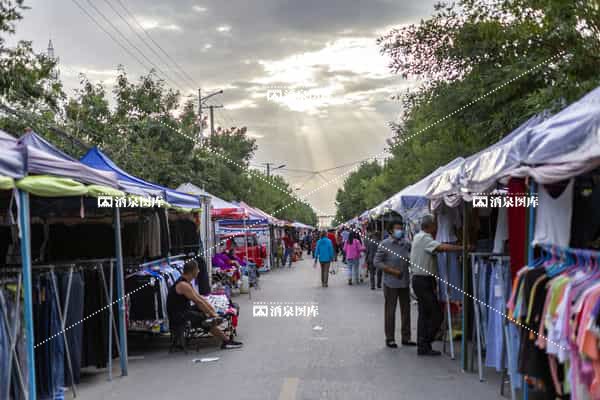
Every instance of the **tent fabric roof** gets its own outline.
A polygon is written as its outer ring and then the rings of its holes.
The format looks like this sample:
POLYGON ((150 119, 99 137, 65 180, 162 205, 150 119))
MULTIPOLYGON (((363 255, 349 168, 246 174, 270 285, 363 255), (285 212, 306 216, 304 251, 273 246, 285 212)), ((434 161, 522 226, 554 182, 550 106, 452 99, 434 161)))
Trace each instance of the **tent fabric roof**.
POLYGON ((179 192, 175 190, 163 187, 136 177, 126 172, 119 167, 108 157, 95 146, 87 152, 81 159, 83 163, 97 169, 114 172, 117 176, 119 183, 125 190, 129 189, 146 192, 144 195, 151 193, 156 196, 161 192, 165 192, 163 198, 170 204, 176 207, 191 209, 196 209, 200 208, 200 203, 198 199, 191 195, 179 192))
POLYGON ((199 196, 209 196, 211 199, 211 208, 212 206, 211 215, 215 218, 226 218, 239 219, 244 218, 244 210, 240 206, 222 199, 200 188, 193 184, 188 182, 181 185, 177 188, 178 191, 192 195, 199 196))
POLYGON ((17 140, 5 132, 0 130, 0 176, 3 176, 13 178, 23 178, 26 174, 26 153, 17 144, 17 140))
POLYGON ((3 131, 0 137, 0 143, 2 143, 2 160, 0 164, 3 171, 8 173, 12 168, 13 174, 7 176, 22 177, 27 173, 43 175, 51 175, 64 178, 70 178, 78 182, 101 185, 113 188, 118 188, 118 183, 115 174, 96 170, 85 165, 69 156, 32 131, 28 133, 19 139, 14 138, 3 131), (17 164, 21 162, 21 168, 17 164))

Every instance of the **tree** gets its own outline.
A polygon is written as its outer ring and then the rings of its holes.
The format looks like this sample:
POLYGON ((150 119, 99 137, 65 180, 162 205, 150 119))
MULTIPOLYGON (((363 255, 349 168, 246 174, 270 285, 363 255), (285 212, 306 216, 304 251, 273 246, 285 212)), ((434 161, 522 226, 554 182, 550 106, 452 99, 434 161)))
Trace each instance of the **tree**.
POLYGON ((0 96, 3 100, 32 108, 41 104, 50 106, 56 109, 58 100, 63 97, 61 84, 52 78, 52 71, 55 67, 55 62, 44 55, 34 53, 31 46, 31 42, 19 41, 15 47, 8 47, 6 43, 7 37, 15 33, 16 25, 23 17, 21 12, 28 8, 23 5, 23 0, 5 0, 0 3, 0 96))
POLYGON ((596 1, 522 0, 508 0, 497 2, 482 0, 461 0, 456 5, 438 4, 432 17, 419 23, 393 30, 379 39, 382 53, 391 58, 390 70, 407 78, 414 78, 423 83, 418 89, 401 97, 404 113, 399 124, 391 124, 397 143, 380 176, 370 182, 367 192, 381 201, 459 156, 468 156, 494 143, 515 129, 533 115, 547 110, 555 112, 600 85, 600 8, 596 1))
POLYGON ((370 200, 368 193, 369 188, 373 181, 382 171, 381 167, 375 160, 374 162, 362 164, 357 171, 353 172, 345 179, 343 187, 337 190, 336 201, 337 210, 335 220, 338 222, 344 222, 352 218, 357 216, 365 210, 377 204, 370 203, 366 200, 370 200))

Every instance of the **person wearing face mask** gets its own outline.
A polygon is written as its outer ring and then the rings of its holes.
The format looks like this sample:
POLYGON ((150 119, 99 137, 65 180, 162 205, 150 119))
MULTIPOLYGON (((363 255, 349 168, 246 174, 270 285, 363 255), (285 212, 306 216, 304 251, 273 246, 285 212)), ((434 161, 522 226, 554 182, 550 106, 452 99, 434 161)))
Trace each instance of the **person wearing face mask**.
POLYGON ((395 222, 393 228, 391 236, 381 242, 375 254, 373 263, 376 269, 383 271, 384 314, 384 322, 386 341, 386 346, 392 348, 398 347, 395 341, 395 326, 396 304, 400 303, 402 346, 417 346, 411 339, 410 281, 409 265, 410 249, 410 244, 405 238, 405 232, 401 223, 395 222))

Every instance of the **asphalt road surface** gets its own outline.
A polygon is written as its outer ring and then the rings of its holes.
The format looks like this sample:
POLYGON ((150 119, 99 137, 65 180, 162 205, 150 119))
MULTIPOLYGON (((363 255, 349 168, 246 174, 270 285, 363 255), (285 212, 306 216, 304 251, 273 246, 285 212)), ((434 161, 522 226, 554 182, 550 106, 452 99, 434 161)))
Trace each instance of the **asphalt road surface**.
MULTIPOLYGON (((113 381, 108 382, 106 371, 92 371, 84 375, 78 389, 78 399, 232 399, 239 400, 386 399, 449 399, 501 399, 498 372, 486 372, 487 382, 480 382, 475 374, 462 372, 459 363, 446 356, 434 358, 417 357, 415 348, 389 349, 385 347, 383 329, 383 296, 381 290, 372 291, 365 285, 349 286, 341 270, 330 278, 329 288, 321 288, 319 270, 312 267, 312 258, 294 264, 292 269, 277 270, 261 275, 261 288, 249 295, 241 295, 234 298, 241 306, 238 337, 246 345, 240 350, 220 350, 216 342, 209 340, 196 352, 168 354, 168 338, 130 339, 129 377, 120 377, 116 359, 113 381), (253 317, 252 308, 257 302, 317 304, 317 317, 253 317), (194 363, 194 358, 220 357, 216 362, 194 363)), ((441 342, 433 346, 441 351, 441 342)), ((401 330, 397 325, 397 341, 401 330)), ((413 321, 417 311, 413 306, 413 321)), ((417 324, 413 323, 414 338, 417 324)))

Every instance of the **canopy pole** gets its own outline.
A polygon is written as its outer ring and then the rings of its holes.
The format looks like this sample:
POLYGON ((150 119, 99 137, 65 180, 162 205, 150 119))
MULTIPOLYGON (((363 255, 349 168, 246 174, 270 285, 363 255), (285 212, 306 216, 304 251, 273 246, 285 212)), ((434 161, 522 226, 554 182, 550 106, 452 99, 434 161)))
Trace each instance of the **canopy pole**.
POLYGON ((21 190, 18 190, 19 202, 19 221, 21 236, 20 244, 23 274, 24 304, 25 328, 26 332, 25 339, 29 375, 28 382, 29 400, 36 400, 37 393, 36 388, 35 357, 33 311, 32 302, 33 298, 32 287, 31 254, 30 229, 30 213, 29 194, 21 190))
MULTIPOLYGON (((529 207, 527 241, 527 257, 528 265, 532 265, 534 257, 534 248, 532 244, 534 239, 535 227, 535 207, 529 207)), ((535 181, 531 178, 529 188, 529 195, 533 196, 537 194, 537 186, 535 181)), ((528 400, 528 386, 523 377, 522 385, 523 395, 523 400, 528 400)))
MULTIPOLYGON (((127 338, 126 315, 124 273, 122 251, 121 229, 120 218, 120 211, 119 207, 114 207, 113 218, 115 234, 115 241, 117 276, 117 296, 118 300, 119 330, 120 357, 121 375, 126 377, 128 374, 128 353, 127 338)), ((108 357, 111 357, 110 352, 108 357)))
POLYGON ((465 292, 469 289, 468 279, 466 278, 470 276, 469 264, 467 256, 468 254, 468 247, 470 243, 470 238, 468 232, 468 227, 470 223, 467 206, 467 202, 463 201, 463 236, 462 240, 463 244, 462 256, 463 272, 463 284, 462 301, 463 307, 462 326, 461 349, 461 360, 462 370, 466 372, 469 367, 468 362, 469 358, 467 353, 468 351, 468 345, 467 334, 470 328, 470 309, 468 300, 465 292))

